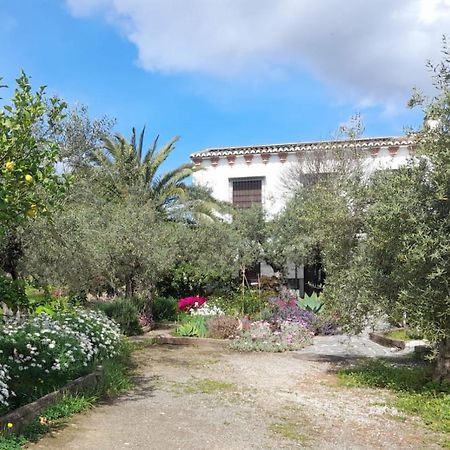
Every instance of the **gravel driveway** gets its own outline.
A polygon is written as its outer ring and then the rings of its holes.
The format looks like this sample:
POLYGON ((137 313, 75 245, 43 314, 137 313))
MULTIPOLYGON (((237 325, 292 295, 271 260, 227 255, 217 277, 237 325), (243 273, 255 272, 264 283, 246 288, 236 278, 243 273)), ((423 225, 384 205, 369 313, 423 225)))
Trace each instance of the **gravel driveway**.
POLYGON ((64 429, 46 437, 33 447, 49 450, 176 449, 287 449, 302 448, 325 449, 429 449, 440 448, 440 436, 426 429, 419 419, 406 417, 386 405, 390 398, 389 392, 367 389, 350 389, 338 386, 334 372, 336 365, 360 355, 362 351, 390 353, 388 349, 360 340, 345 340, 320 338, 314 345, 302 351, 279 354, 257 353, 244 354, 206 346, 153 346, 135 353, 138 370, 135 390, 111 403, 102 405, 85 414, 74 417, 64 429))

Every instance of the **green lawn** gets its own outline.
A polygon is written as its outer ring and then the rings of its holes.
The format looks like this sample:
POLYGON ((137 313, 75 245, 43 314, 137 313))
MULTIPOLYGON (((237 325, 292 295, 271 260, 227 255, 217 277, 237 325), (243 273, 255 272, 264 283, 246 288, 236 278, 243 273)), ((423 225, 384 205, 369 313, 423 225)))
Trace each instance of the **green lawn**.
POLYGON ((447 436, 446 445, 450 449, 450 384, 444 385, 438 385, 432 381, 432 367, 428 365, 415 365, 399 366, 381 359, 376 359, 363 362, 349 369, 344 369, 338 372, 338 377, 342 385, 350 387, 362 387, 385 388, 395 392, 396 394, 393 406, 402 411, 419 416, 432 429, 443 433, 447 436))

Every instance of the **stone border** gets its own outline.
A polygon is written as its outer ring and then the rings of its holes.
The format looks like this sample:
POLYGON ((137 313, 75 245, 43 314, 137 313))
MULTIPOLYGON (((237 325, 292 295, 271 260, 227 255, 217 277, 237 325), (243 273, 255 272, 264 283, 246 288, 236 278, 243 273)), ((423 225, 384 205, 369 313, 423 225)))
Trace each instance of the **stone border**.
MULTIPOLYGON (((369 334, 369 338, 374 342, 380 345, 391 348, 394 347, 398 348, 402 350, 405 349, 406 345, 405 341, 390 338, 382 334, 373 332, 369 334)), ((394 330, 388 330, 391 331, 396 331, 394 330)))
POLYGON ((65 395, 70 394, 75 394, 90 388, 96 387, 100 382, 103 377, 103 370, 102 366, 98 366, 94 372, 76 379, 65 386, 40 398, 33 402, 18 408, 8 413, 0 418, 0 432, 17 433, 27 425, 37 418, 43 410, 54 404, 65 395), (8 423, 13 423, 13 428, 9 429, 7 426, 8 423))

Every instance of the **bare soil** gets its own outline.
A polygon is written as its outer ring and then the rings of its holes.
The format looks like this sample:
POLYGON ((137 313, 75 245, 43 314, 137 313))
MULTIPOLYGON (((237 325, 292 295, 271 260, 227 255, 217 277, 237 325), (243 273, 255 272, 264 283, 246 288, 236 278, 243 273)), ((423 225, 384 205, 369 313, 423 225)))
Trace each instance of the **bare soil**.
POLYGON ((302 448, 325 449, 440 449, 441 436, 427 429, 419 419, 405 416, 389 406, 391 396, 387 391, 367 389, 351 389, 339 386, 335 373, 337 363, 333 358, 298 352, 278 354, 258 353, 239 353, 214 347, 160 345, 148 347, 134 354, 138 368, 135 376, 136 388, 128 394, 71 419, 65 428, 46 437, 33 447, 51 450, 172 449, 287 449, 302 448))

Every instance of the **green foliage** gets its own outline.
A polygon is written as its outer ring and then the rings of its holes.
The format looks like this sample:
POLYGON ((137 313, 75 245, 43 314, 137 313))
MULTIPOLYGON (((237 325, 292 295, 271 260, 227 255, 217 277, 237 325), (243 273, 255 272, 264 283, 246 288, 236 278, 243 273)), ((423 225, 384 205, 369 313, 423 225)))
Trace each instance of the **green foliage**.
POLYGON ((247 209, 238 209, 233 213, 232 229, 234 233, 234 242, 235 252, 241 272, 245 271, 245 269, 263 260, 265 255, 265 246, 267 239, 267 230, 265 213, 260 206, 254 206, 247 209))
POLYGON ((176 328, 175 333, 176 335, 188 337, 200 337, 200 331, 196 325, 191 323, 183 323, 176 328))
POLYGON ((18 436, 12 435, 4 436, 0 435, 0 450, 22 450, 23 446, 28 442, 26 438, 22 436, 18 436))
POLYGON ((305 295, 303 299, 299 299, 298 303, 298 307, 306 309, 317 314, 321 311, 325 310, 324 309, 324 303, 314 291, 314 293, 310 295, 312 296, 305 295))
POLYGON ((338 377, 344 385, 352 387, 361 387, 365 386, 390 389, 397 393, 394 406, 400 410, 414 414, 420 417, 433 429, 447 434, 450 440, 450 384, 440 385, 432 381, 432 368, 427 366, 412 367, 395 365, 379 359, 362 362, 353 368, 342 370, 338 373, 338 377))
POLYGON ((45 410, 42 415, 46 420, 51 422, 53 421, 72 416, 74 414, 87 410, 91 408, 96 400, 96 397, 81 396, 77 396, 67 395, 59 402, 45 410))
POLYGON ((16 81, 17 85, 10 104, 5 105, 0 110, 0 140, 1 144, 0 163, 0 234, 7 229, 38 215, 47 213, 59 200, 64 193, 68 178, 57 174, 55 170, 55 163, 59 160, 60 148, 54 137, 58 132, 66 104, 57 98, 46 98, 44 87, 39 88, 37 92, 33 92, 27 76, 22 72, 16 81))
POLYGON ((390 338, 399 340, 408 341, 418 339, 422 339, 422 335, 419 333, 413 330, 407 329, 402 329, 400 330, 394 330, 384 333, 384 335, 390 338))
POLYGON ((176 228, 177 248, 176 264, 161 277, 157 285, 159 295, 181 298, 190 295, 207 295, 218 291, 222 292, 233 290, 239 269, 239 265, 236 259, 236 243, 235 234, 230 224, 217 221, 196 226, 185 226, 176 228))
POLYGON ((14 310, 23 308, 28 305, 28 301, 27 297, 25 293, 25 287, 23 282, 19 280, 13 280, 0 272, 0 303, 5 303, 9 308, 14 310))
POLYGON ((172 321, 176 320, 178 312, 177 309, 177 300, 172 297, 160 297, 160 296, 153 299, 151 307, 152 309, 152 316, 155 321, 172 321))
POLYGON ((121 330, 125 335, 132 336, 142 334, 142 328, 139 322, 139 311, 137 306, 133 299, 120 298, 105 302, 96 304, 95 307, 107 315, 106 316, 114 320, 119 325, 121 330))
POLYGON ((213 295, 209 297, 208 304, 213 305, 218 307, 228 315, 251 316, 259 315, 268 305, 267 299, 271 293, 269 292, 260 293, 258 290, 246 288, 243 292, 236 292, 225 295, 213 295))
MULTIPOLYGON (((214 265, 207 268, 205 262, 210 262, 206 254, 201 255, 198 248, 193 256, 203 260, 203 261, 195 261, 183 262, 176 265, 173 270, 163 276, 158 283, 158 291, 163 295, 177 298, 181 298, 190 294, 195 295, 207 295, 217 289, 224 289, 225 286, 232 284, 232 275, 228 267, 222 270, 214 265)), ((180 250, 187 244, 180 244, 180 250)), ((185 236, 189 239, 190 236, 185 236)))
POLYGON ((89 117, 89 111, 87 105, 77 105, 70 108, 67 112, 61 124, 61 129, 59 139, 61 146, 61 155, 62 159, 67 166, 80 177, 80 174, 83 178, 92 175, 93 168, 91 163, 93 154, 102 147, 102 138, 110 134, 117 120, 103 116, 99 118, 93 118, 89 117))
POLYGON ((43 220, 37 221, 25 238, 25 268, 28 273, 51 284, 67 286, 71 292, 120 292, 125 285, 125 295, 132 296, 143 291, 158 280, 166 270, 171 269, 175 263, 177 247, 178 224, 161 222, 151 204, 140 205, 131 200, 123 203, 107 203, 102 201, 95 205, 79 204, 68 205, 51 223, 43 220))
POLYGON ((93 393, 100 398, 108 398, 116 396, 132 388, 133 384, 130 376, 134 366, 133 365, 130 358, 132 350, 132 345, 127 340, 122 340, 116 356, 113 357, 102 362, 103 372, 103 377, 100 384, 93 393))
POLYGON ((60 292, 51 293, 48 288, 42 289, 33 288, 29 285, 27 285, 25 290, 28 302, 27 309, 30 314, 36 314, 45 313, 49 315, 53 315, 59 312, 70 310, 77 306, 77 302, 70 298, 69 297, 60 295, 60 292))
POLYGON ((203 316, 197 316, 183 315, 180 316, 181 322, 175 330, 175 334, 179 336, 194 337, 207 337, 207 317, 203 316))
POLYGON ((327 277, 324 288, 327 310, 339 316, 342 323, 354 331, 361 331, 368 319, 385 315, 392 319, 406 316, 407 323, 432 342, 440 342, 436 375, 437 379, 450 380, 448 361, 450 357, 450 265, 450 141, 450 50, 444 40, 443 61, 436 66, 430 65, 436 93, 430 100, 416 93, 411 102, 411 106, 421 106, 426 116, 421 130, 411 133, 415 141, 415 154, 406 165, 394 170, 375 170, 362 179, 359 164, 349 165, 350 170, 333 173, 332 177, 321 177, 319 171, 315 180, 296 193, 278 219, 274 242, 279 244, 281 256, 298 264, 308 263, 315 254, 320 253, 327 277))
POLYGON ((133 127, 131 141, 129 142, 121 135, 116 133, 113 137, 103 136, 103 149, 94 151, 93 158, 105 176, 105 182, 111 195, 124 199, 131 195, 135 196, 145 203, 149 201, 153 202, 158 212, 169 215, 171 207, 181 199, 187 196, 188 189, 184 183, 185 179, 192 175, 193 169, 191 164, 185 164, 173 170, 158 176, 157 174, 161 166, 173 150, 178 137, 173 138, 158 151, 158 138, 156 138, 147 150, 144 149, 144 128, 138 138, 133 127))

